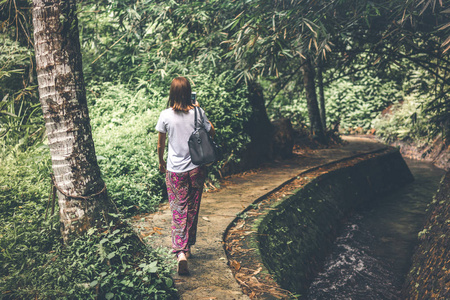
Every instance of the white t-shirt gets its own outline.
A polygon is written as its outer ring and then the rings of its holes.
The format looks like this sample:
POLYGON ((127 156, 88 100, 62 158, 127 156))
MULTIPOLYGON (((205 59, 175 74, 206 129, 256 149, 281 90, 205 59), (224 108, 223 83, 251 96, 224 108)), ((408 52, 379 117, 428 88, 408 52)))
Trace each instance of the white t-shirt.
MULTIPOLYGON (((195 111, 192 109, 187 112, 176 112, 171 107, 161 112, 159 119, 155 128, 158 132, 167 133, 168 139, 169 140, 168 147, 167 170, 173 172, 177 173, 189 171, 199 166, 192 163, 189 151, 188 142, 190 136, 195 129, 194 122, 195 111)), ((197 111, 197 122, 200 122, 201 118, 199 111, 203 116, 205 129, 210 132, 211 128, 211 125, 202 108, 197 111)))

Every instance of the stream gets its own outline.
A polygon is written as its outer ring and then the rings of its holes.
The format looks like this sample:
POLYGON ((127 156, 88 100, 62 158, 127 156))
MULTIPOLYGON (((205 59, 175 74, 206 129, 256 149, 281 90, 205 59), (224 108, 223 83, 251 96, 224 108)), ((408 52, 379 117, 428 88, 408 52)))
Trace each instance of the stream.
POLYGON ((405 159, 414 177, 415 181, 375 201, 368 207, 364 207, 347 219, 333 246, 332 253, 326 258, 323 270, 315 279, 310 287, 307 299, 365 299, 400 299, 400 294, 403 282, 409 269, 414 248, 417 243, 417 234, 422 228, 425 218, 427 205, 435 194, 444 171, 428 163, 405 159))

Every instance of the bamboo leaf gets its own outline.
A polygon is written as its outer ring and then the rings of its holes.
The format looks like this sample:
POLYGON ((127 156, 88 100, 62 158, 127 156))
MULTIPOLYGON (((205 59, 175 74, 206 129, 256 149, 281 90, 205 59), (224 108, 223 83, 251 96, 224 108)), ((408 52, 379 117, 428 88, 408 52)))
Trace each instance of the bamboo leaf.
POLYGON ((305 20, 304 23, 311 31, 312 32, 316 35, 317 34, 315 30, 314 32, 314 30, 310 24, 309 24, 307 20, 305 20))
POLYGON ((449 27, 450 27, 450 23, 448 23, 443 25, 437 30, 443 30, 449 27))
POLYGON ((445 53, 450 49, 450 35, 442 45, 441 47, 445 47, 444 51, 442 52, 445 53))
POLYGON ((0 114, 9 115, 9 116, 17 118, 18 116, 14 114, 10 113, 6 111, 0 111, 0 114))
MULTIPOLYGON (((422 15, 428 7, 430 5, 431 1, 431 0, 427 2, 422 9, 420 13, 420 15, 422 15)), ((421 2, 423 2, 422 0, 421 2)))

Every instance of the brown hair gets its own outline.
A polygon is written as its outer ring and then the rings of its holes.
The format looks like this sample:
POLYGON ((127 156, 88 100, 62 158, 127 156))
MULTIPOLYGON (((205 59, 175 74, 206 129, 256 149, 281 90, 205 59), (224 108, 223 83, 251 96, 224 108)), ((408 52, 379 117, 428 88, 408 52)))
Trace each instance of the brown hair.
POLYGON ((170 88, 169 99, 169 106, 173 108, 174 111, 181 111, 185 112, 189 111, 192 107, 191 102, 191 86, 188 80, 184 77, 175 77, 172 81, 170 88))

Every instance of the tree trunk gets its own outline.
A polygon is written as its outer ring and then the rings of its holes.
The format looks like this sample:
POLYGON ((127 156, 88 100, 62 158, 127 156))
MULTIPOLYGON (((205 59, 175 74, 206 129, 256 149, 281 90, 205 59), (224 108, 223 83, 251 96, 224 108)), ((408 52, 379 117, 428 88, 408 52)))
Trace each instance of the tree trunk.
POLYGON ((308 112, 310 123, 311 128, 311 132, 320 142, 325 143, 326 139, 322 125, 320 115, 317 99, 315 85, 315 73, 309 57, 301 62, 302 64, 301 70, 303 75, 303 81, 307 102, 308 112))
POLYGON ((101 178, 96 156, 92 137, 83 76, 75 0, 64 1, 52 0, 33 0, 33 17, 36 64, 39 88, 40 100, 44 116, 54 175, 54 183, 58 191, 58 200, 60 209, 61 231, 63 239, 66 243, 71 236, 81 234, 91 227, 99 226, 107 220, 109 211, 117 211, 108 198, 104 182, 101 178))
POLYGON ((249 96, 249 101, 252 108, 252 114, 250 120, 250 122, 247 127, 251 140, 249 152, 246 161, 251 165, 248 167, 253 167, 264 161, 271 160, 273 156, 272 144, 274 129, 267 115, 263 93, 261 86, 255 82, 249 82, 248 86, 249 96))
POLYGON ((319 97, 320 117, 321 121, 323 130, 326 131, 327 126, 326 125, 326 119, 325 100, 324 92, 323 79, 323 73, 322 62, 320 61, 318 65, 318 77, 319 97))

